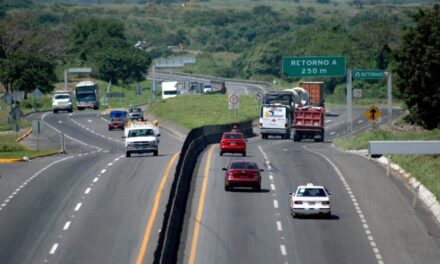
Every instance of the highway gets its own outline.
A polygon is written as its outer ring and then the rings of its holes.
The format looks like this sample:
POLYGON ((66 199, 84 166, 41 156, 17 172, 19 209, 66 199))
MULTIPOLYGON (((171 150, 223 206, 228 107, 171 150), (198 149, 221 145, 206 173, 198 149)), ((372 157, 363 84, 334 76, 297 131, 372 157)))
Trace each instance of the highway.
POLYGON ((151 154, 135 155, 126 159, 122 138, 122 131, 107 131, 107 120, 94 111, 84 111, 71 114, 63 113, 55 114, 49 113, 43 114, 45 133, 49 134, 49 141, 42 140, 39 145, 56 148, 59 144, 59 136, 56 130, 63 131, 66 137, 66 154, 43 158, 21 163, 0 164, 1 176, 0 183, 0 263, 143 263, 151 263, 153 252, 156 246, 158 231, 161 226, 164 207, 182 142, 169 135, 166 130, 161 130, 159 156, 155 157, 151 154))
MULTIPOLYGON (((259 137, 249 139, 246 159, 255 161, 264 169, 261 193, 245 189, 224 192, 224 168, 232 160, 244 158, 239 155, 225 155, 220 157, 217 143, 206 149, 200 158, 195 174, 194 190, 191 195, 184 232, 179 254, 179 262, 184 263, 345 263, 437 263, 440 258, 440 228, 427 210, 421 206, 412 209, 412 193, 401 181, 393 177, 388 177, 384 168, 362 156, 343 152, 332 148, 330 144, 333 138, 345 130, 344 115, 328 118, 326 143, 315 143, 311 141, 295 142, 276 138, 262 141, 259 137), (330 219, 309 217, 305 218, 292 218, 290 214, 289 201, 289 192, 295 192, 297 185, 312 183, 326 186, 332 194, 332 215, 330 219)), ((363 125, 358 118, 354 123, 354 130, 361 130, 363 125)))

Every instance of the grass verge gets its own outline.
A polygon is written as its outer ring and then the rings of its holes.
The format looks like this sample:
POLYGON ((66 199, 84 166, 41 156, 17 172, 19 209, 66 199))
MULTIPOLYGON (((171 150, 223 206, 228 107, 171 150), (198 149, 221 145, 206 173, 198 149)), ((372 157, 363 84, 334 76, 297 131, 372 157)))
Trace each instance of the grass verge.
MULTIPOLYGON (((438 173, 440 170, 440 155, 391 155, 392 162, 398 164, 406 171, 416 178, 434 194, 437 199, 440 199, 440 177, 438 177, 438 173)), ((363 134, 356 136, 351 139, 346 138, 342 138, 334 140, 336 146, 345 150, 352 149, 356 150, 368 148, 368 140, 436 140, 440 139, 440 129, 429 131, 411 128, 411 130, 406 129, 400 130, 392 130, 387 127, 373 131, 369 131, 363 134)))
POLYGON ((234 110, 228 110, 228 99, 227 95, 207 95, 183 96, 179 96, 165 100, 161 100, 155 104, 149 106, 148 111, 166 120, 177 124, 188 129, 208 125, 224 124, 243 121, 258 118, 259 114, 259 105, 252 96, 240 96, 240 109, 236 110, 235 117, 233 111, 234 110))
POLYGON ((20 144, 15 142, 18 136, 9 134, 2 134, 0 137, 0 158, 11 159, 19 159, 25 156, 32 157, 32 156, 49 154, 58 151, 53 149, 38 150, 31 150, 20 144))

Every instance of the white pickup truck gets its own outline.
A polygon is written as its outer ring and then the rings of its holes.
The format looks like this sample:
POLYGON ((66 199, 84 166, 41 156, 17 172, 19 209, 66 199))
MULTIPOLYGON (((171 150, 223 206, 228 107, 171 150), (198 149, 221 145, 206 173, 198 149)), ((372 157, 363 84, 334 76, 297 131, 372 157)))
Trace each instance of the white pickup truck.
POLYGON ((63 110, 69 112, 69 113, 73 111, 72 101, 72 97, 70 92, 66 91, 57 91, 53 93, 52 98, 52 105, 53 113, 56 113, 63 110))
POLYGON ((149 122, 150 123, 134 124, 125 128, 123 137, 125 138, 126 157, 131 157, 132 153, 142 154, 143 153, 153 153, 155 157, 158 155, 159 139, 160 134, 157 126, 155 126, 149 122))

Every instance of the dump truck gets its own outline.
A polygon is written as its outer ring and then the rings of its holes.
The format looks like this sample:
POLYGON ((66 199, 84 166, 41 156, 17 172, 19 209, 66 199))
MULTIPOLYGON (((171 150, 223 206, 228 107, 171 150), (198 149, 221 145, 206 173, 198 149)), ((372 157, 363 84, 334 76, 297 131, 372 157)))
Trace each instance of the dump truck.
POLYGON ((294 114, 294 121, 293 125, 294 131, 293 141, 300 141, 303 139, 313 139, 317 142, 324 142, 325 126, 325 108, 317 106, 309 106, 296 107, 294 114))

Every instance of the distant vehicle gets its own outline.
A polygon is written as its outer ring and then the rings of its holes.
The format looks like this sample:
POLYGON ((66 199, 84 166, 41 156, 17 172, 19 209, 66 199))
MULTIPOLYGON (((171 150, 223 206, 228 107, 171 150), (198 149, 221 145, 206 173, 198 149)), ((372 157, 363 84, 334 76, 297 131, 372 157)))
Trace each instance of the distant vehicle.
POLYGON ((138 125, 139 124, 132 125, 126 128, 124 135, 125 139, 126 157, 131 157, 132 153, 142 154, 143 153, 152 153, 156 156, 158 156, 159 137, 160 135, 155 128, 150 122, 146 124, 142 124, 138 125))
POLYGON ((141 107, 131 107, 129 108, 128 109, 128 119, 135 120, 139 120, 143 121, 144 119, 144 113, 141 107))
POLYGON ((246 156, 246 140, 244 137, 243 133, 237 132, 224 132, 222 136, 220 143, 220 156, 222 156, 224 152, 225 153, 240 153, 244 156, 246 156))
POLYGON ((320 214, 329 217, 331 216, 330 194, 326 188, 322 186, 314 185, 311 182, 305 185, 298 186, 295 193, 290 193, 290 200, 291 214, 293 218, 299 215, 307 215, 320 214))
POLYGON ((270 136, 281 136, 282 139, 289 139, 291 134, 292 120, 290 113, 291 113, 291 107, 287 105, 282 105, 278 103, 274 103, 276 104, 262 105, 260 109, 260 133, 262 138, 266 139, 270 136))
POLYGON ((98 86, 95 82, 91 81, 82 81, 77 84, 75 90, 76 99, 77 103, 77 109, 81 111, 87 108, 91 108, 95 110, 99 110, 99 91, 98 86))
POLYGON ((178 86, 178 82, 174 81, 171 81, 167 82, 162 82, 162 99, 166 99, 170 98, 175 97, 179 94, 178 86))
POLYGON ((213 92, 213 89, 211 84, 204 84, 203 87, 203 93, 209 93, 213 92))
POLYGON ((300 81, 299 86, 307 91, 309 98, 309 105, 316 106, 324 107, 324 101, 325 103, 324 94, 324 83, 322 82, 301 82, 300 81))
POLYGON ((224 81, 216 80, 212 80, 210 81, 212 88, 213 92, 224 94, 226 93, 227 89, 224 81))
POLYGON ((321 141, 322 142, 324 141, 325 129, 325 107, 305 106, 303 107, 297 107, 295 111, 293 124, 294 132, 294 141, 300 141, 303 139, 313 139, 317 142, 321 141))
POLYGON ((261 191, 261 172, 265 170, 259 168, 256 162, 235 160, 230 162, 228 167, 222 169, 227 172, 225 174, 225 181, 224 188, 226 191, 231 190, 235 187, 250 187, 257 191, 261 191))
POLYGON ((289 106, 292 110, 295 106, 295 103, 296 99, 294 94, 292 92, 288 91, 269 91, 264 95, 263 99, 262 104, 266 105, 275 104, 279 104, 289 106))
POLYGON ((55 91, 52 96, 52 105, 53 113, 57 113, 59 111, 66 111, 70 113, 73 111, 72 98, 71 93, 67 91, 55 91))
POLYGON ((111 120, 109 124, 108 125, 108 130, 111 131, 109 130, 119 129, 124 130, 124 128, 127 123, 127 111, 121 110, 114 110, 110 112, 110 116, 111 120))

